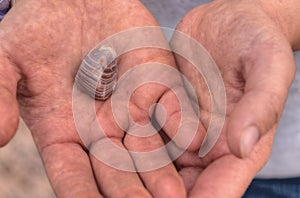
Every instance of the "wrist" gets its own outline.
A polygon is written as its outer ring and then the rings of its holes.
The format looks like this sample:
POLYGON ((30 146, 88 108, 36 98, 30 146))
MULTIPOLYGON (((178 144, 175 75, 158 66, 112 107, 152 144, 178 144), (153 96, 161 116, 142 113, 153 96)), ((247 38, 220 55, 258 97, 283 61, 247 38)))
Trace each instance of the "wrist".
POLYGON ((300 12, 299 13, 300 7, 300 1, 298 0, 288 0, 284 1, 276 0, 259 0, 264 10, 267 14, 276 24, 285 36, 291 45, 294 50, 300 50, 300 12))

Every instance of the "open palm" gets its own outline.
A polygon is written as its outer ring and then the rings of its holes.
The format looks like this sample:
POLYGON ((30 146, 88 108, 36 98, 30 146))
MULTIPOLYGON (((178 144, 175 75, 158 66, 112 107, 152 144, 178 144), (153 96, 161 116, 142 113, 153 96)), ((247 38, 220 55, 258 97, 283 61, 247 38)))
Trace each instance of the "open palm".
MULTIPOLYGON (((191 197, 241 197, 254 176, 265 164, 270 154, 274 133, 284 106, 289 87, 293 79, 295 68, 291 47, 282 30, 277 25, 266 13, 261 5, 246 1, 242 2, 215 1, 209 4, 196 8, 186 15, 178 26, 176 30, 186 33, 203 45, 215 61, 222 75, 227 95, 227 110, 225 122, 221 136, 213 149, 204 158, 199 158, 197 153, 187 152, 176 161, 177 166, 191 197)), ((196 90, 201 111, 201 120, 204 126, 208 127, 211 114, 209 91, 201 74, 195 76, 196 70, 185 60, 176 55, 176 60, 180 69, 190 80, 196 90)), ((176 44, 177 40, 173 38, 172 42, 176 44)))
MULTIPOLYGON (((183 197, 186 193, 181 179, 172 164, 162 168, 144 173, 138 174, 115 169, 98 160, 86 150, 87 146, 78 135, 73 118, 72 105, 72 93, 75 76, 79 66, 85 55, 102 40, 121 31, 136 27, 151 26, 157 26, 156 22, 145 8, 137 0, 123 1, 92 0, 88 2, 81 0, 49 1, 42 0, 19 0, 0 24, 0 91, 1 95, 0 106, 0 114, 2 118, 0 122, 1 146, 8 142, 15 132, 18 123, 19 109, 23 118, 31 131, 36 144, 42 156, 49 179, 58 197, 98 197, 102 195, 112 197, 140 196, 145 197, 155 196, 160 197, 183 197)), ((114 122, 109 99, 105 102, 96 102, 97 118, 105 129, 106 134, 116 145, 136 151, 148 151, 164 145, 158 133, 148 138, 136 138, 130 135, 125 136, 124 131, 114 122)), ((160 85, 152 84, 143 86, 135 91, 131 99, 130 110, 132 117, 141 123, 149 122, 149 108, 159 100, 164 104, 173 100, 174 95, 168 92, 168 88, 160 85)), ((127 53, 121 56, 118 61, 119 77, 130 68, 136 65, 149 62, 157 62, 175 67, 172 55, 168 51, 161 49, 139 49, 127 53)), ((166 109, 169 115, 176 117, 177 113, 177 107, 167 105, 166 109)), ((174 119, 165 126, 167 132, 172 135, 172 125, 178 120, 174 119)), ((162 35, 158 34, 154 39, 165 42, 162 35)), ((180 82, 180 78, 174 77, 175 86, 180 87, 176 82, 180 82)), ((131 159, 129 155, 123 158, 131 159)), ((132 166, 138 166, 132 162, 132 166)))

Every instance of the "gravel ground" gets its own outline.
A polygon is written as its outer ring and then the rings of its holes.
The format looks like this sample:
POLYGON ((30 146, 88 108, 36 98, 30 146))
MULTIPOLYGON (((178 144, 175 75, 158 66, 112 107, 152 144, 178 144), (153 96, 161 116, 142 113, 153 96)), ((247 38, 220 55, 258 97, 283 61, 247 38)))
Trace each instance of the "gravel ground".
POLYGON ((31 197, 44 198, 53 198, 55 197, 45 173, 40 157, 34 144, 30 133, 23 121, 21 121, 19 127, 17 134, 9 144, 3 148, 0 149, 0 198, 27 198, 31 197))

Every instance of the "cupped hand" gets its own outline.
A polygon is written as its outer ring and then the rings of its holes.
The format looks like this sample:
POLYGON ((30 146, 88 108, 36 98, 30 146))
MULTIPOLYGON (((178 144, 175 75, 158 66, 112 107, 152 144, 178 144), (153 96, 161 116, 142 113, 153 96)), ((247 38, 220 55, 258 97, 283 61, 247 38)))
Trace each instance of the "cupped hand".
MULTIPOLYGON (((220 0, 198 7, 188 13, 178 25, 177 30, 183 32, 203 45, 215 61, 223 78, 226 94, 226 118, 220 138, 214 148, 204 158, 199 158, 197 153, 186 152, 176 163, 191 197, 241 197, 251 180, 267 161, 270 153, 275 130, 280 118, 295 71, 295 65, 290 40, 296 40, 289 37, 292 33, 286 23, 281 23, 285 15, 269 15, 275 4, 264 4, 260 1, 226 1, 220 0)), ((201 121, 207 129, 211 115, 218 112, 211 112, 210 93, 205 83, 205 79, 197 72, 192 65, 177 54, 176 61, 181 71, 191 82, 196 90, 201 111, 201 121)), ((173 45, 180 46, 180 40, 172 39, 173 45)), ((189 45, 189 41, 181 44, 189 45)))
MULTIPOLYGON (((42 156, 49 179, 58 197, 98 197, 102 196, 113 197, 184 197, 186 194, 183 183, 176 170, 171 163, 163 167, 139 174, 116 169, 107 165, 90 153, 77 132, 73 118, 72 105, 72 93, 75 76, 79 66, 85 55, 102 40, 121 31, 137 27, 152 26, 157 26, 155 20, 140 2, 135 0, 124 1, 98 0, 85 1, 81 0, 49 1, 41 0, 18 0, 0 25, 0 91, 1 95, 0 104, 0 144, 5 145, 13 136, 17 127, 19 115, 19 109, 22 116, 31 131, 36 144, 42 156)), ((155 83, 151 83, 138 88, 131 97, 129 107, 131 115, 135 121, 141 124, 148 123, 150 119, 149 110, 154 103, 160 102, 166 111, 167 119, 164 129, 172 138, 179 119, 178 104, 174 94, 169 88, 155 83)), ((112 115, 110 99, 104 102, 96 102, 97 117, 91 118, 100 122, 107 137, 101 137, 97 143, 104 139, 109 140, 120 147, 136 151, 147 152, 164 145, 157 132, 147 138, 138 138, 133 135, 127 134, 115 122, 112 115)), ((131 67, 145 63, 154 62, 176 67, 171 53, 163 49, 138 49, 123 54, 118 60, 119 78, 131 67)), ((172 85, 184 94, 179 77, 173 76, 172 85)), ((121 158, 132 160, 130 165, 139 170, 139 166, 129 154, 121 158)), ((159 33, 146 38, 158 39, 159 43, 164 42, 163 34, 159 33)), ((203 134, 198 133, 198 138, 189 148, 195 149, 203 134)), ((127 123, 124 127, 130 130, 133 125, 127 123)), ((135 40, 135 36, 128 38, 135 40)))

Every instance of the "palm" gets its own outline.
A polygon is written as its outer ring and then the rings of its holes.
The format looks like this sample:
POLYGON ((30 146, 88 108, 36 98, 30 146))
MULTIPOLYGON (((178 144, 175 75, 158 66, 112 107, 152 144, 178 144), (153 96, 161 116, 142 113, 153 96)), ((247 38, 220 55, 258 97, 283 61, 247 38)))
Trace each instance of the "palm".
MULTIPOLYGON (((251 180, 267 160, 271 149, 273 136, 281 114, 294 71, 293 57, 288 43, 273 21, 257 5, 244 3, 231 3, 223 1, 218 1, 194 9, 187 15, 179 25, 177 29, 193 37, 207 49, 217 64, 222 75, 227 95, 227 107, 226 120, 220 137, 215 147, 203 158, 199 158, 196 153, 187 153, 177 160, 176 163, 192 198, 200 195, 204 197, 240 197, 251 180), (251 153, 243 148, 240 142, 243 131, 253 122, 260 131, 261 135, 266 133, 251 153), (240 159, 234 156, 248 157, 244 159, 240 159)), ((196 90, 202 112, 201 120, 204 126, 208 127, 210 115, 210 97, 205 97, 209 92, 204 81, 201 76, 193 77, 194 73, 193 67, 177 56, 177 61, 180 69, 191 81, 196 87, 201 89, 196 90)))
MULTIPOLYGON (((1 40, 1 72, 6 70, 7 76, 2 76, 1 83, 12 95, 17 94, 22 116, 31 130, 37 146, 44 161, 48 176, 58 196, 63 197, 96 197, 100 196, 98 189, 105 195, 119 197, 126 196, 132 193, 146 197, 150 195, 149 190, 154 196, 161 196, 174 194, 181 197, 184 193, 183 188, 178 188, 173 192, 168 192, 168 187, 159 189, 155 187, 160 177, 170 181, 175 181, 177 186, 182 184, 172 164, 153 173, 146 173, 141 175, 149 191, 145 190, 144 186, 137 174, 118 170, 111 168, 97 160, 84 149, 84 145, 76 131, 72 109, 72 93, 75 75, 81 61, 87 52, 101 41, 111 35, 130 28, 143 26, 156 25, 155 21, 143 6, 137 0, 124 4, 119 1, 91 1, 87 3, 82 0, 58 2, 23 0, 17 2, 5 19, 1 24, 0 36, 1 40), (8 62, 10 67, 3 68, 8 62), (18 81, 18 91, 16 89, 18 81)), ((120 73, 125 72, 128 68, 151 60, 158 61, 169 65, 173 65, 171 56, 166 56, 159 50, 146 50, 141 49, 122 56, 119 66, 120 73)), ((96 102, 98 118, 104 127, 109 128, 107 135, 119 146, 124 147, 123 142, 124 132, 111 120, 106 118, 110 111, 110 102, 96 102)), ((139 110, 147 107, 158 100, 166 89, 156 85, 148 86, 153 89, 152 97, 134 101, 133 112, 137 117, 148 112, 139 110)), ((13 105, 13 112, 7 115, 9 122, 1 122, 1 128, 10 128, 11 134, 6 135, 7 140, 13 133, 11 129, 16 127, 11 119, 16 120, 17 104, 9 98, 3 101, 3 106, 9 104, 13 105)), ((153 145, 163 145, 157 134, 147 150, 153 149, 153 145)), ((141 90, 135 94, 137 98, 145 96, 145 91, 141 90)), ((135 140, 131 140, 129 136, 127 146, 134 145, 135 140)), ((4 109, 0 113, 5 114, 8 109, 4 109)), ((133 150, 146 148, 137 148, 133 146, 133 150)))

